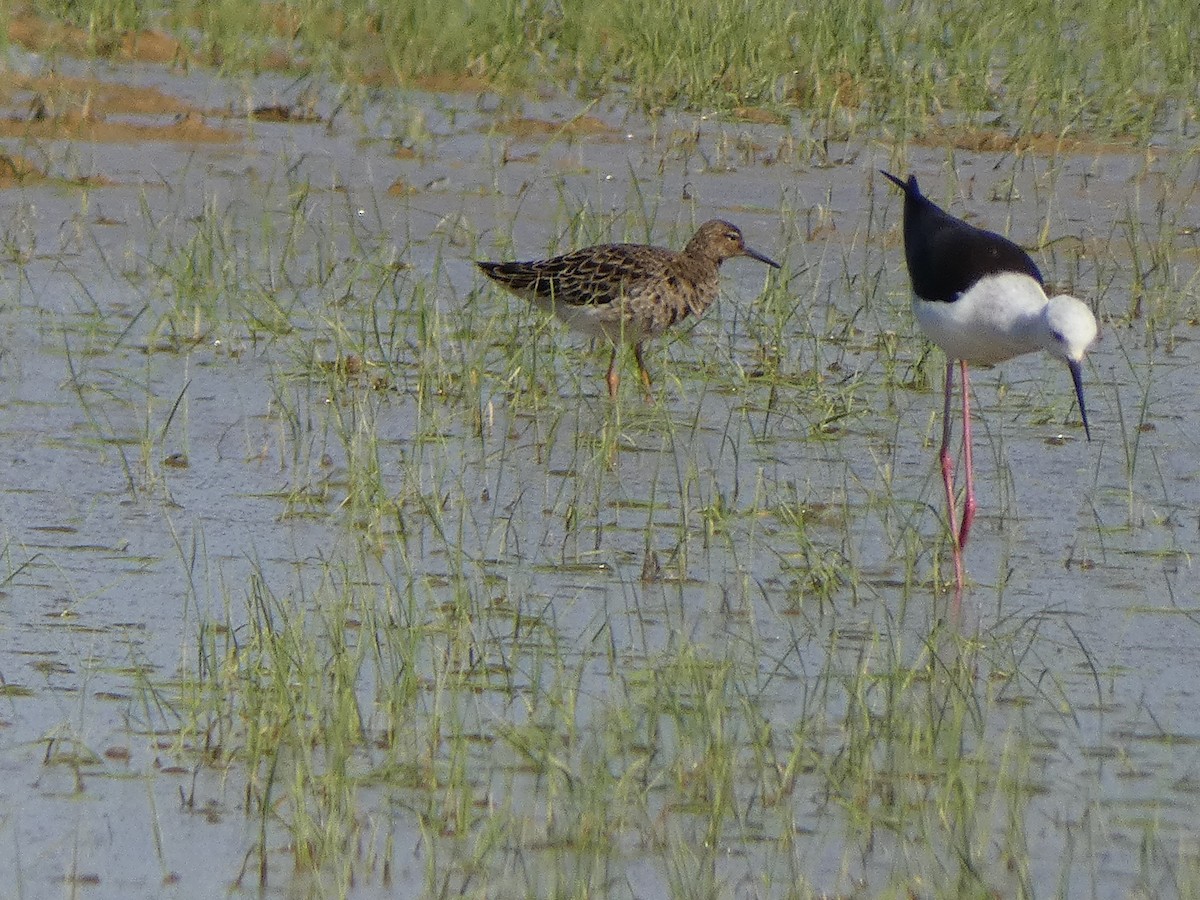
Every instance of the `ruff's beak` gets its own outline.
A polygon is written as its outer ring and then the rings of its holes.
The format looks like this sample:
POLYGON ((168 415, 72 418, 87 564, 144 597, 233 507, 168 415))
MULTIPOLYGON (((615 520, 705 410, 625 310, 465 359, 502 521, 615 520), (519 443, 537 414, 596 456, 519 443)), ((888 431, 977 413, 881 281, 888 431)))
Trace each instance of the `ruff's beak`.
POLYGON ((780 264, 761 253, 743 245, 743 255, 751 258, 777 269, 781 268, 780 264))

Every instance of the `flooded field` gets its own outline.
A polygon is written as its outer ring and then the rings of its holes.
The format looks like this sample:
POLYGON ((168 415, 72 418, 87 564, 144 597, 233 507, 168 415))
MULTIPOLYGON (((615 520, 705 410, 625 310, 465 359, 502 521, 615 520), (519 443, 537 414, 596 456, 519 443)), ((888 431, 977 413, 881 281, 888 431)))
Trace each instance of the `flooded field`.
POLYGON ((1200 894, 1200 618, 1192 555, 1200 532, 1196 134, 1165 135, 1147 147, 948 130, 944 140, 897 146, 882 136, 830 143, 782 125, 672 113, 645 119, 618 105, 406 90, 350 94, 267 76, 239 82, 139 65, 59 64, 19 56, 0 116, 0 432, 0 634, 0 864, 16 897, 222 896, 1153 897, 1200 894), (921 339, 911 315, 900 228, 901 200, 876 170, 916 173, 933 200, 1028 247, 1051 282, 1093 303, 1102 327, 1084 374, 1094 440, 1085 441, 1067 371, 1052 359, 1029 356, 974 375, 979 515, 966 556, 965 622, 947 621, 953 578, 938 467, 943 359, 921 339), (700 221, 726 217, 782 271, 735 259, 724 266, 722 300, 699 322, 647 347, 656 402, 644 404, 630 358, 617 404, 604 389, 607 354, 484 281, 472 260, 531 258, 611 239, 682 246, 700 221))

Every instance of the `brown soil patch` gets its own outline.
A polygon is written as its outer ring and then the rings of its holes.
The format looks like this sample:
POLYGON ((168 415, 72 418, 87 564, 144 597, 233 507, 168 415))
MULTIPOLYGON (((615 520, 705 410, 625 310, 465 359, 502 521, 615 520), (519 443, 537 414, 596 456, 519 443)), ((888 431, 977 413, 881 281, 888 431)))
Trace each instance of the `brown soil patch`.
POLYGON ((283 71, 283 72, 306 69, 309 63, 304 60, 297 58, 289 51, 276 48, 268 51, 260 64, 263 69, 271 71, 283 71))
POLYGON ((484 79, 473 75, 454 73, 438 73, 419 77, 411 81, 412 85, 422 90, 434 93, 482 93, 491 89, 490 84, 484 79))
POLYGON ((310 109, 275 104, 261 106, 254 109, 250 117, 258 122, 311 124, 322 122, 321 118, 310 109))
MULTIPOLYGON (((250 118, 264 122, 312 124, 323 121, 311 108, 302 104, 270 104, 257 107, 248 115, 222 110, 203 110, 153 87, 128 85, 89 79, 52 75, 33 78, 16 78, 0 89, 0 100, 12 102, 14 92, 33 93, 27 120, 32 121, 53 121, 69 131, 77 128, 72 121, 79 118, 102 123, 113 116, 175 117, 185 129, 194 129, 197 117, 250 118)), ((208 141, 231 141, 240 139, 240 134, 212 129, 208 141)), ((166 126, 169 132, 175 126, 166 126)))
POLYGON ((963 128, 949 129, 936 128, 928 131, 911 142, 922 146, 943 147, 947 146, 972 152, 1031 152, 1043 155, 1065 152, 1076 153, 1126 153, 1136 150, 1137 146, 1132 140, 1116 141, 1103 141, 1082 137, 1065 137, 1060 135, 1043 133, 1013 135, 997 129, 975 128, 963 128))
POLYGON ((736 120, 752 124, 767 124, 786 125, 789 121, 788 117, 777 112, 767 110, 756 107, 736 107, 731 113, 736 120))
POLYGON ((56 181, 61 184, 69 184, 82 187, 97 187, 110 186, 115 183, 101 176, 79 178, 70 180, 54 178, 44 169, 27 158, 17 154, 0 153, 0 190, 26 185, 56 181))
POLYGON ((810 107, 819 100, 823 104, 828 102, 827 98, 832 90, 832 102, 839 106, 850 109, 857 109, 863 104, 868 93, 867 87, 850 73, 845 71, 838 71, 813 79, 797 75, 790 79, 790 83, 785 91, 785 96, 792 105, 801 108, 810 107))
POLYGON ((28 137, 52 140, 84 140, 109 143, 136 143, 146 141, 161 141, 199 143, 230 143, 243 139, 239 132, 209 126, 202 111, 177 98, 150 87, 138 87, 88 79, 53 76, 41 76, 34 78, 18 78, 9 83, 9 93, 4 99, 11 103, 15 92, 33 94, 25 109, 15 109, 0 119, 0 137, 28 137), (138 123, 112 120, 120 116, 160 117, 167 121, 138 123))
POLYGON ((566 121, 552 121, 516 116, 498 121, 494 126, 496 131, 520 137, 529 137, 558 135, 575 136, 588 135, 592 136, 601 135, 618 136, 620 133, 599 119, 589 115, 582 115, 566 121))
POLYGON ((261 13, 270 24, 276 35, 290 40, 296 36, 302 27, 303 21, 299 11, 290 8, 284 2, 262 4, 261 13))
POLYGON ((172 124, 152 125, 105 121, 77 113, 70 113, 54 118, 34 119, 0 118, 0 137, 35 138, 49 140, 82 140, 104 143, 127 143, 132 144, 150 141, 193 143, 229 143, 241 140, 241 134, 228 130, 214 128, 206 124, 204 117, 197 113, 191 113, 178 117, 172 124))
POLYGON ((156 31, 129 32, 122 36, 121 43, 120 58, 145 62, 166 63, 184 59, 186 54, 180 42, 167 34, 156 31))
POLYGON ((102 118, 112 115, 184 115, 198 110, 188 104, 152 87, 134 86, 96 80, 52 75, 16 79, 11 83, 15 89, 34 93, 41 101, 45 114, 51 117, 59 113, 64 113, 72 107, 87 108, 90 116, 102 118))
POLYGON ((361 71, 356 76, 358 81, 365 86, 375 88, 392 87, 398 83, 394 73, 390 68, 382 66, 375 66, 361 71))
POLYGON ((113 55, 124 60, 163 63, 186 60, 186 52, 179 41, 159 31, 128 32, 111 38, 99 37, 81 28, 45 20, 31 15, 15 16, 9 21, 7 34, 10 41, 35 52, 59 50, 82 56, 97 52, 113 55))
POLYGON ((834 101, 845 108, 859 108, 866 98, 867 92, 865 85, 846 72, 840 72, 835 75, 836 84, 834 101))
POLYGON ((8 188, 32 182, 44 181, 48 179, 47 172, 26 158, 16 154, 0 154, 0 188, 8 188))

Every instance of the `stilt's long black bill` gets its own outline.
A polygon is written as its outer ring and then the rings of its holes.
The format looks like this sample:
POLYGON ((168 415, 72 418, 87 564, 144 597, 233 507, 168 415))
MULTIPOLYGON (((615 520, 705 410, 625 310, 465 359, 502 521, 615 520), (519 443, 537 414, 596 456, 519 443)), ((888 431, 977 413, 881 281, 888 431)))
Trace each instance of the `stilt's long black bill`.
POLYGON ((1084 399, 1082 383, 1081 362, 1071 360, 1068 363, 1072 376, 1080 412, 1086 435, 1090 443, 1090 432, 1084 399))

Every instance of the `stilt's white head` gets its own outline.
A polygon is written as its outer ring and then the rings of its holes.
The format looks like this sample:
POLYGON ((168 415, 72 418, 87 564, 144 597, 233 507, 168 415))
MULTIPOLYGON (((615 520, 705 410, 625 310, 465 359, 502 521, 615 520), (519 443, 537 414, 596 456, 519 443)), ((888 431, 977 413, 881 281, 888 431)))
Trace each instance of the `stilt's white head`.
POLYGON ((1090 308, 1077 298, 1067 295, 1056 295, 1049 300, 1045 308, 1044 317, 1053 342, 1047 349, 1052 353, 1065 361, 1081 362, 1086 351, 1095 340, 1098 332, 1096 320, 1090 308))
POLYGON ((1090 432, 1083 395, 1081 369, 1084 354, 1097 337, 1098 329, 1095 317, 1089 307, 1077 298, 1067 295, 1056 295, 1049 300, 1043 314, 1050 340, 1046 348, 1051 353, 1066 362, 1071 372, 1086 436, 1090 442, 1090 432))

